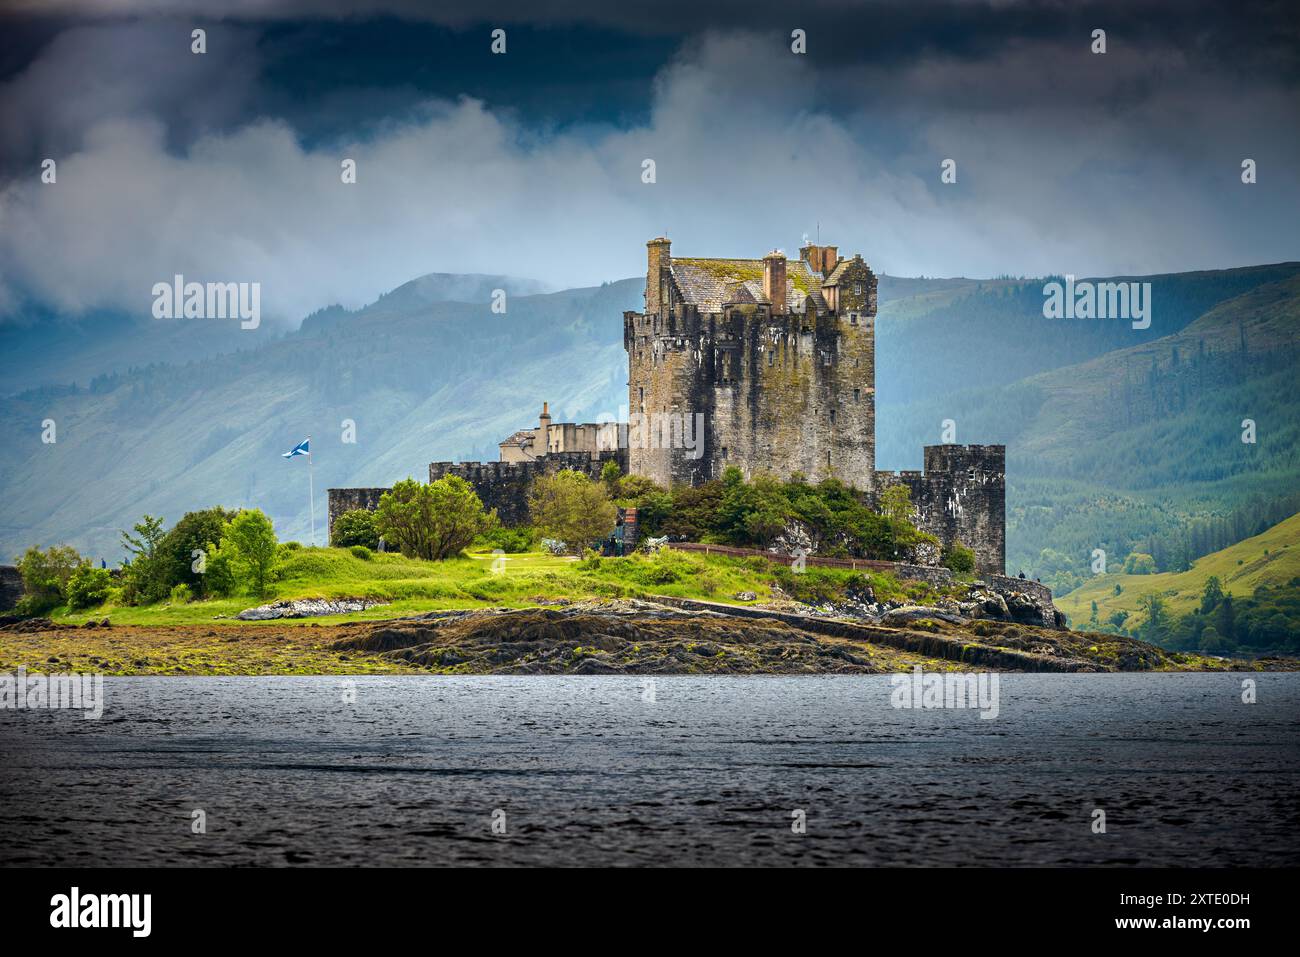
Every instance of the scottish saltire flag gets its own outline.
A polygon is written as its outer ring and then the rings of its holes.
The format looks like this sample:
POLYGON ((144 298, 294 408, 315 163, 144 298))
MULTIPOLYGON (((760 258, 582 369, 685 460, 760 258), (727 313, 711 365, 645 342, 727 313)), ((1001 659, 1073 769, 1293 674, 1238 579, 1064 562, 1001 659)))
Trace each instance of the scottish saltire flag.
POLYGON ((304 440, 290 451, 282 454, 282 457, 289 458, 299 455, 305 455, 309 454, 309 440, 304 440))

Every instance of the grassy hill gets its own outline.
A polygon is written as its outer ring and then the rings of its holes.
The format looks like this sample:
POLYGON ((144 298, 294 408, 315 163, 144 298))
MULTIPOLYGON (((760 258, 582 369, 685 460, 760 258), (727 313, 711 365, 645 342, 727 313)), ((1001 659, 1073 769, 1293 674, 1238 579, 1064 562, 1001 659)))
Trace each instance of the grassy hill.
POLYGON ((1057 599, 1058 607, 1068 615, 1075 627, 1082 627, 1091 615, 1091 603, 1096 600, 1099 620, 1104 621, 1114 612, 1127 611, 1131 617, 1126 624, 1130 629, 1141 623, 1143 616, 1138 610, 1138 599, 1147 593, 1156 592, 1166 599, 1170 612, 1178 616, 1188 613, 1199 604, 1207 580, 1212 576, 1218 577, 1224 592, 1235 597, 1248 596, 1260 585, 1277 586, 1300 576, 1300 513, 1258 535, 1196 560, 1191 569, 1183 572, 1145 575, 1109 574, 1094 577, 1067 595, 1057 599), (1123 591, 1115 595, 1117 584, 1123 591))

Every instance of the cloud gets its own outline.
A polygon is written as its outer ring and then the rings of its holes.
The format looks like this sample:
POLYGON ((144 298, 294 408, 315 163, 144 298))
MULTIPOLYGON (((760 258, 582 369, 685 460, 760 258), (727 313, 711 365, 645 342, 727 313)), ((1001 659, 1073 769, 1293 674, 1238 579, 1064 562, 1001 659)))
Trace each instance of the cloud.
POLYGON ((120 24, 71 30, 9 86, 30 120, 39 91, 63 90, 42 134, 65 143, 56 186, 15 178, 0 194, 0 314, 37 302, 71 314, 109 305, 148 315, 151 286, 178 273, 200 281, 260 281, 264 316, 292 321, 331 301, 357 307, 412 277, 431 271, 506 273, 563 285, 593 284, 642 272, 645 240, 667 231, 678 254, 757 256, 778 245, 792 255, 803 235, 816 233, 894 274, 959 275, 1153 272, 1296 258, 1294 231, 1286 215, 1300 197, 1289 91, 1225 77, 1201 78, 1184 57, 1118 54, 1104 65, 1067 45, 1013 44, 995 65, 939 53, 899 66, 867 62, 828 65, 790 54, 782 35, 729 32, 696 36, 659 72, 646 122, 543 131, 472 98, 426 100, 414 114, 349 139, 309 146, 284 118, 239 115, 261 81, 251 33, 225 61, 171 60, 156 49, 165 26, 120 24), (1260 184, 1242 187, 1237 170, 1244 155, 1260 162, 1260 184), (116 70, 124 87, 100 90, 88 79, 116 70), (957 159, 958 184, 940 184, 939 163, 957 159), (358 161, 357 184, 339 181, 344 157, 358 161), (640 180, 646 158, 656 160, 657 183, 640 180), (209 104, 199 92, 216 81, 222 87, 209 104), (138 75, 123 64, 146 57, 138 75), (75 66, 87 86, 67 78, 75 66))

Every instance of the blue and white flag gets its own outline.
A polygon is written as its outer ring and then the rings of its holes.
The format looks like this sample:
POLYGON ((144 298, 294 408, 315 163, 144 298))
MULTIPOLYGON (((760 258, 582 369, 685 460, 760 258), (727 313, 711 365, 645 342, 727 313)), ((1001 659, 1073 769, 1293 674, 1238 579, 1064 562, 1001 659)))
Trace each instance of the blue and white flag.
POLYGON ((289 458, 299 455, 310 455, 309 444, 309 440, 304 440, 290 451, 282 454, 282 457, 289 458))

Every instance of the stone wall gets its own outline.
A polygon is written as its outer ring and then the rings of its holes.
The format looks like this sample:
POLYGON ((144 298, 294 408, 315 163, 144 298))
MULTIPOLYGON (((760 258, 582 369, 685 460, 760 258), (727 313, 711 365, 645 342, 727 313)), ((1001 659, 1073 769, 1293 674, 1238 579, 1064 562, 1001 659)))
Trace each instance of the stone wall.
POLYGON ((536 477, 567 469, 576 471, 598 480, 606 462, 614 460, 625 474, 627 470, 627 450, 602 452, 596 459, 586 452, 568 452, 556 453, 528 462, 434 462, 429 465, 429 481, 434 481, 446 475, 457 475, 471 484, 487 509, 496 509, 499 518, 504 525, 518 525, 528 522, 528 492, 536 477))
POLYGON ((958 540, 975 552, 977 573, 983 577, 1005 574, 1005 445, 941 445, 924 447, 924 471, 874 472, 875 495, 892 485, 903 483, 909 488, 918 528, 937 536, 945 548, 958 540))
POLYGON ((25 591, 22 579, 17 567, 10 565, 0 565, 0 612, 12 610, 23 595, 25 591))
POLYGON ((377 508, 381 496, 390 489, 386 488, 331 488, 327 490, 328 500, 328 519, 329 543, 333 545, 333 531, 336 520, 343 514, 349 511, 360 509, 372 511, 377 508))

